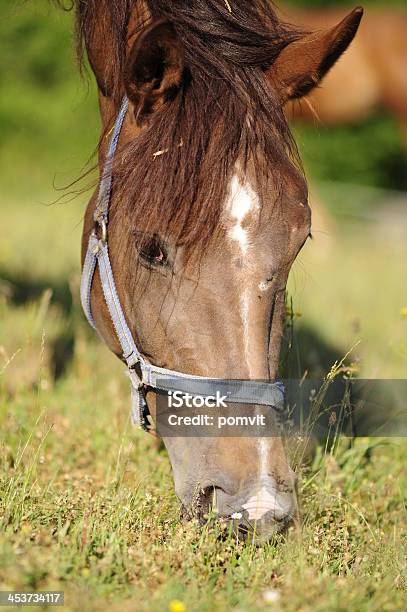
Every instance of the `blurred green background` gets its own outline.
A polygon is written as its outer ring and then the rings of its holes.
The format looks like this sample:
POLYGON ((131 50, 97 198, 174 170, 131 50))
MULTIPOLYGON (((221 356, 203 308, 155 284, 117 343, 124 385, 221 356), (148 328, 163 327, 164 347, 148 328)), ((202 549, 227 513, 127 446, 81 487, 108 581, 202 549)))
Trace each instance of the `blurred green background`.
POLYGON ((0 71, 0 124, 1 128, 0 165, 3 192, 25 197, 50 193, 55 176, 56 184, 60 186, 75 178, 92 153, 97 141, 98 112, 93 84, 86 85, 80 78, 75 62, 72 28, 72 14, 57 10, 48 1, 23 2, 19 0, 3 0, 0 5, 0 36, 1 44, 0 71))

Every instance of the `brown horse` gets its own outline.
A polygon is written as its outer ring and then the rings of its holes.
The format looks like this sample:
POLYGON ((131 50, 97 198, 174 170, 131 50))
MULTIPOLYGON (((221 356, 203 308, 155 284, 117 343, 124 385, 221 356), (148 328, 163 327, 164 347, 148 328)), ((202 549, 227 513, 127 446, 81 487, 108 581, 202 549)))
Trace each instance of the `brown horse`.
MULTIPOLYGON (((108 233, 111 262, 119 296, 130 330, 145 361, 183 373, 230 379, 274 379, 277 374, 285 306, 285 286, 291 266, 310 233, 310 213, 306 186, 283 110, 285 102, 310 92, 352 42, 363 12, 357 8, 335 27, 314 35, 305 34, 279 21, 268 0, 179 0, 171 2, 167 0, 77 0, 79 48, 85 47, 99 87, 103 131, 100 143, 100 163, 103 168, 110 131, 124 94, 131 104, 126 115, 113 168, 113 185, 108 233)), ((176 491, 183 506, 202 515, 211 503, 220 516, 238 521, 237 527, 245 532, 255 526, 256 537, 263 540, 287 526, 297 515, 294 475, 288 464, 281 437, 248 438, 171 437, 164 439, 173 469, 176 491)), ((97 330, 110 349, 120 357, 122 352, 105 303, 98 272, 92 285, 91 304, 97 330)), ((94 226, 95 195, 89 203, 84 226, 83 254, 94 226)), ((155 416, 156 396, 151 390, 146 394, 151 414, 155 416)))
MULTIPOLYGON (((343 56, 335 68, 324 81, 323 86, 313 91, 309 98, 309 104, 304 101, 292 104, 288 112, 294 118, 315 123, 319 120, 326 125, 342 124, 365 119, 382 108, 390 112, 398 121, 407 149, 407 12, 395 9, 370 9, 366 14, 355 42, 343 56)), ((302 11, 291 9, 283 9, 281 14, 308 29, 319 29, 329 27, 339 18, 340 12, 336 9, 310 10, 302 11)))

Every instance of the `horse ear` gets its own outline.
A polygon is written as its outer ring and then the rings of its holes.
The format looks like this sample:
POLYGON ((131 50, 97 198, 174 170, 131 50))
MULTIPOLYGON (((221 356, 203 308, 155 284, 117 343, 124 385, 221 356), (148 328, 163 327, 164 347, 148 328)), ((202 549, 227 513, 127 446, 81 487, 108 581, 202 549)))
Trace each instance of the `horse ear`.
POLYGON ((124 83, 129 100, 134 104, 137 122, 141 123, 145 117, 161 108, 166 102, 175 97, 181 88, 184 71, 184 59, 182 46, 177 35, 174 27, 168 20, 162 19, 148 26, 136 40, 129 54, 126 64, 124 75, 124 83))
POLYGON ((336 26, 327 30, 320 31, 309 34, 285 47, 279 55, 267 73, 279 93, 283 103, 291 99, 299 98, 307 94, 316 87, 339 58, 346 50, 352 41, 358 29, 364 10, 359 6, 349 14, 336 26))

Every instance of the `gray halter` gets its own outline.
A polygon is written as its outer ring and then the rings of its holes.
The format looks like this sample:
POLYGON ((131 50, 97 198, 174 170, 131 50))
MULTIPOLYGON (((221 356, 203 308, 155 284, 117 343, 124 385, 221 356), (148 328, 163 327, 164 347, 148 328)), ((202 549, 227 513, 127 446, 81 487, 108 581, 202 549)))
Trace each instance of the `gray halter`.
POLYGON ((126 96, 123 101, 114 127, 100 184, 96 209, 94 213, 95 228, 91 233, 82 273, 81 288, 81 301, 84 312, 90 325, 96 330, 91 308, 91 290, 96 267, 98 266, 104 297, 118 340, 121 346, 123 359, 127 365, 132 388, 132 407, 131 411, 133 423, 148 431, 150 430, 149 413, 145 395, 146 391, 150 389, 166 392, 173 391, 188 392, 205 397, 213 395, 218 391, 223 395, 227 395, 230 403, 250 404, 268 406, 281 410, 284 403, 284 386, 279 382, 244 381, 215 379, 189 375, 155 366, 147 362, 139 351, 127 323, 118 295, 109 257, 107 234, 108 214, 112 191, 112 166, 124 120, 127 112, 129 103, 126 96))

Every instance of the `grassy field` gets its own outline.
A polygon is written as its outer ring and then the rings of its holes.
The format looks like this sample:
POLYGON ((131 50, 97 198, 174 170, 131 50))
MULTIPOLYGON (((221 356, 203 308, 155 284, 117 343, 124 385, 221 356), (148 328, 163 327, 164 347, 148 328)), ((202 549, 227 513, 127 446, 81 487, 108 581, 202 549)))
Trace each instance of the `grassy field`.
MULTIPOLYGON (((67 610, 224 611, 228 610, 341 611, 405 611, 407 584, 407 443, 405 439, 357 439, 352 447, 344 440, 328 454, 319 448, 312 465, 298 468, 302 527, 260 549, 239 542, 212 523, 204 528, 181 522, 168 459, 150 437, 132 429, 129 417, 129 388, 122 367, 90 332, 78 305, 80 230, 87 194, 67 202, 52 204, 61 194, 52 189, 53 177, 59 186, 74 179, 93 151, 98 123, 94 91, 83 86, 73 68, 67 16, 44 9, 43 1, 25 6, 4 2, 0 14, 7 8, 8 20, 0 21, 3 69, 0 76, 1 175, 0 304, 0 589, 64 590, 67 610)), ((295 340, 291 355, 296 373, 325 372, 353 346, 351 358, 361 377, 406 378, 407 366, 407 291, 405 285, 407 262, 405 195, 318 182, 313 186, 314 200, 329 204, 337 216, 315 219, 314 240, 307 245, 292 273, 289 292, 293 299, 295 340)), ((305 135, 301 145, 312 154, 312 145, 305 135)))

